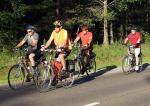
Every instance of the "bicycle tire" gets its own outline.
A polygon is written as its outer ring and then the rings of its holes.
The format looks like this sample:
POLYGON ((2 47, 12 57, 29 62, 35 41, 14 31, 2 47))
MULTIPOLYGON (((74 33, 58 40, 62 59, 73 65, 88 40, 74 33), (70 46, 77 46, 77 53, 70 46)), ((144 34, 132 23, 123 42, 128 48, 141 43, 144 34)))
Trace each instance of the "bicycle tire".
POLYGON ((143 69, 142 56, 140 54, 139 59, 139 71, 141 72, 143 69))
POLYGON ((82 68, 81 67, 81 63, 78 61, 76 61, 75 64, 75 76, 76 74, 78 79, 81 74, 81 70, 82 68))
POLYGON ((88 71, 88 75, 89 73, 92 74, 96 72, 96 62, 95 58, 92 58, 90 62, 90 65, 88 71))
POLYGON ((128 74, 132 72, 131 65, 131 60, 130 60, 128 55, 126 56, 122 59, 122 69, 123 73, 127 75, 128 74))
POLYGON ((36 87, 40 92, 44 92, 48 90, 50 87, 52 82, 53 76, 52 78, 52 73, 53 71, 51 67, 49 69, 48 66, 45 65, 44 62, 41 62, 41 63, 37 65, 37 69, 36 74, 34 77, 36 87))
POLYGON ((68 72, 68 74, 69 75, 65 76, 66 77, 61 80, 61 84, 64 88, 68 88, 72 87, 73 83, 74 85, 75 77, 75 72, 68 72))
POLYGON ((22 88, 24 84, 25 75, 25 71, 23 70, 25 70, 22 66, 21 68, 19 64, 17 64, 13 65, 9 70, 8 75, 8 83, 9 87, 13 90, 17 90, 22 88), (14 82, 12 81, 16 79, 19 78, 19 82, 17 81, 18 82, 14 82), (14 76, 10 76, 14 74, 15 74, 14 76), (18 77, 22 76, 21 77, 21 78, 18 77), (17 72, 14 72, 15 71, 17 72))

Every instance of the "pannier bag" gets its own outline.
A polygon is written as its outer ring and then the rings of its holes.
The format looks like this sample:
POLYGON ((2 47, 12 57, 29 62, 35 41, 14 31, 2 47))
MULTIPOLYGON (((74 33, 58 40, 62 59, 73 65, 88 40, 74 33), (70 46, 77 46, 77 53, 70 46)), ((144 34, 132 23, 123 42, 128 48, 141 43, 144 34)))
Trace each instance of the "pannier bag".
POLYGON ((75 62, 72 60, 66 60, 67 71, 68 70, 70 72, 74 72, 75 70, 75 62))

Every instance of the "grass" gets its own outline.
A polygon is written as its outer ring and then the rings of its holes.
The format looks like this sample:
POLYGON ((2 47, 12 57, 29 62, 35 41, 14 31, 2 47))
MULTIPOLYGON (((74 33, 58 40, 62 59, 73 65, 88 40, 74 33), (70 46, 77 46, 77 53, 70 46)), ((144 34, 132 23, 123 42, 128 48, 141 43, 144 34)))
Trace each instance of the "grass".
MULTIPOLYGON (((118 43, 114 44, 108 47, 104 47, 99 45, 94 45, 94 51, 96 54, 97 69, 98 69, 109 66, 114 66, 119 67, 121 66, 122 58, 123 56, 127 54, 127 48, 124 46, 118 43)), ((17 59, 15 54, 13 53, 8 52, 10 51, 5 50, 4 51, 0 53, 0 59, 1 57, 0 62, 0 84, 3 84, 7 82, 7 74, 10 67, 14 64, 15 64, 17 59)), ((142 47, 143 59, 143 63, 150 63, 150 51, 149 53, 150 48, 149 44, 143 44, 142 47)), ((74 48, 70 56, 69 57, 69 58, 73 58, 75 56, 73 55, 77 53, 77 50, 75 49, 74 48)))

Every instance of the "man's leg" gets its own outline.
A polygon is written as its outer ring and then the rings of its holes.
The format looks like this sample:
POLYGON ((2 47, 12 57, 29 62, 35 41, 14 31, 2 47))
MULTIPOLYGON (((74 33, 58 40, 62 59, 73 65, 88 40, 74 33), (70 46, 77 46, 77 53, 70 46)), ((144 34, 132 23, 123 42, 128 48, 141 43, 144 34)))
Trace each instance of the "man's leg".
POLYGON ((34 59, 35 55, 36 54, 32 53, 29 55, 29 59, 31 63, 33 69, 35 72, 35 63, 34 59))
POLYGON ((90 58, 89 50, 87 50, 86 53, 86 67, 88 67, 89 66, 90 58))
POLYGON ((59 56, 58 57, 61 63, 63 68, 62 69, 62 74, 65 74, 66 70, 66 62, 64 56, 65 58, 65 54, 59 54, 59 56))
POLYGON ((81 63, 84 68, 85 65, 85 56, 86 58, 85 50, 82 50, 81 53, 81 63))
POLYGON ((139 55, 141 51, 141 49, 139 48, 135 48, 135 52, 136 64, 135 70, 139 70, 139 65, 138 67, 139 63, 139 55))
POLYGON ((31 72, 29 64, 28 64, 30 60, 29 61, 29 57, 30 53, 28 51, 26 54, 26 58, 25 63, 26 61, 27 71, 26 82, 30 82, 31 80, 31 79, 30 76, 31 78, 30 72, 31 72))

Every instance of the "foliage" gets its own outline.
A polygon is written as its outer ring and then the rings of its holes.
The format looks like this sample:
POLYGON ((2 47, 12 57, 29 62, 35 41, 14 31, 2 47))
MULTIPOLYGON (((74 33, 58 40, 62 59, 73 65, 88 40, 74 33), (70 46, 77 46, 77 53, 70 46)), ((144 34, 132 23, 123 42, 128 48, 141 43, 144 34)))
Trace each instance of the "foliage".
MULTIPOLYGON (((61 19, 64 23, 64 27, 68 29, 73 35, 75 30, 76 32, 78 26, 81 24, 85 23, 89 25, 91 30, 93 31, 94 35, 98 36, 98 38, 93 38, 97 41, 98 40, 100 44, 103 38, 103 22, 104 16, 110 22, 108 23, 113 23, 114 35, 114 39, 121 40, 117 38, 122 38, 120 33, 125 34, 123 35, 127 34, 128 30, 127 28, 131 25, 137 25, 141 28, 142 28, 144 32, 148 32, 144 35, 148 35, 149 32, 150 34, 150 30, 148 26, 150 21, 149 12, 150 8, 149 7, 150 1, 148 0, 108 0, 108 14, 103 14, 103 1, 105 0, 35 0, 37 1, 29 0, 1 0, 0 3, 0 50, 2 47, 9 48, 10 48, 15 45, 16 39, 17 41, 20 37, 24 36, 25 33, 24 29, 27 24, 32 24, 38 27, 38 32, 39 30, 40 34, 48 36, 51 32, 53 28, 53 24, 52 26, 53 21, 57 19, 61 19), (59 10, 59 18, 56 14, 57 9, 59 10), (121 28, 119 27, 123 27, 122 30, 117 30, 121 28)), ((149 39, 149 36, 145 36, 148 37, 149 39)))

